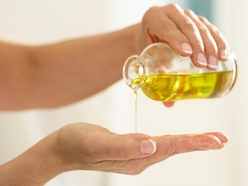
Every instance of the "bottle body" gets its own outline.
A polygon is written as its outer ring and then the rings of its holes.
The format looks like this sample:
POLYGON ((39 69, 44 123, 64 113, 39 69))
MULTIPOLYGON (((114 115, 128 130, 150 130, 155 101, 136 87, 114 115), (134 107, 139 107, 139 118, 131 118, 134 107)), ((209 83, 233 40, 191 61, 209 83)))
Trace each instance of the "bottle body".
POLYGON ((198 68, 193 65, 189 57, 180 57, 169 45, 162 43, 157 43, 147 47, 140 56, 130 57, 126 62, 123 69, 123 76, 127 83, 133 90, 141 88, 144 93, 150 98, 157 101, 172 101, 188 99, 211 98, 223 97, 231 90, 236 80, 237 72, 237 68, 234 54, 232 52, 227 62, 219 62, 217 70, 209 70, 205 68, 198 68))
POLYGON ((157 101, 172 101, 188 99, 210 98, 221 97, 225 96, 231 89, 233 72, 231 71, 227 71, 225 72, 219 72, 196 74, 169 75, 163 74, 159 74, 150 76, 148 75, 145 83, 141 88, 144 93, 150 98, 157 101))

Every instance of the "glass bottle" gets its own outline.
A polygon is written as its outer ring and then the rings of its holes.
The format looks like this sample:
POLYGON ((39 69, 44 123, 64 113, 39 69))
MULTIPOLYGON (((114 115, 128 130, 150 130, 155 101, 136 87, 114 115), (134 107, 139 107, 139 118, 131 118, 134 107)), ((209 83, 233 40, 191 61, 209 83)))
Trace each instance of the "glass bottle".
POLYGON ((189 99, 224 97, 233 87, 235 83, 237 75, 237 66, 234 52, 230 52, 228 60, 224 62, 218 61, 218 68, 215 70, 209 70, 205 68, 199 68, 194 66, 190 58, 191 57, 183 57, 178 54, 168 45, 164 43, 155 43, 144 49, 140 56, 136 55, 129 57, 126 61, 123 68, 123 77, 129 87, 130 86, 135 93, 141 88, 144 93, 150 98, 157 101, 173 101, 189 99))

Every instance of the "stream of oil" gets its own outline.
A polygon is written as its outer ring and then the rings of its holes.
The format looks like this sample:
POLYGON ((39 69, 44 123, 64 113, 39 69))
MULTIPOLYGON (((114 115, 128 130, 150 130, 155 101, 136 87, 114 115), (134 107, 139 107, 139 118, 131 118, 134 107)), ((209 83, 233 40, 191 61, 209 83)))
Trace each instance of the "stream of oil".
POLYGON ((135 133, 137 133, 137 126, 138 128, 137 123, 137 91, 134 91, 134 95, 135 105, 135 133))

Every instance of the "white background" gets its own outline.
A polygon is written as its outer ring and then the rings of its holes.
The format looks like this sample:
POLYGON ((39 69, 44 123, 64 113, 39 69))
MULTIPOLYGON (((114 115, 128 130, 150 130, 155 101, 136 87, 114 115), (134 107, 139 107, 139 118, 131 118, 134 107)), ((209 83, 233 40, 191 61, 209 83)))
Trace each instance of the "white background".
MULTIPOLYGON (((192 133, 199 133, 211 131, 220 131, 225 133, 230 137, 230 141, 223 150, 189 153, 172 157, 163 162, 149 168, 138 176, 130 176, 98 172, 82 171, 63 173, 45 185, 50 186, 64 186, 75 185, 98 186, 120 186, 133 185, 154 186, 170 185, 207 186, 211 185, 226 186, 248 186, 248 173, 248 114, 247 110, 248 102, 248 75, 247 71, 248 67, 247 61, 248 25, 246 21, 248 17, 247 8, 248 4, 247 0, 217 0, 216 4, 215 13, 216 24, 225 36, 238 59, 238 77, 235 87, 225 98, 200 100, 178 101, 174 107, 169 109, 164 107, 161 103, 150 100, 141 92, 138 93, 138 131, 152 135, 192 133)), ((161 0, 149 1, 135 0, 118 1, 110 0, 25 0, 0 0, 0 38, 11 40, 28 44, 40 44, 111 31, 139 22, 147 9, 154 5, 165 5, 172 1, 161 0)), ((122 80, 102 92, 78 103, 61 108, 46 110, 32 110, 20 112, 0 112, 0 164, 4 163, 17 156, 50 133, 69 123, 82 121, 101 125, 115 132, 126 133, 134 131, 134 105, 132 92, 122 80)), ((183 7, 184 3, 177 2, 183 7)))

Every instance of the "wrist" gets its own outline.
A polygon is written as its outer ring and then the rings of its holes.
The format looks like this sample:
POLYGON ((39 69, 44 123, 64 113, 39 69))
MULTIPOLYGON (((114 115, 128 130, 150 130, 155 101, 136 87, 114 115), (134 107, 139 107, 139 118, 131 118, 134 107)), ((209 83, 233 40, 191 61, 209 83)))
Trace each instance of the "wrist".
MULTIPOLYGON (((118 34, 115 36, 120 39, 118 43, 120 44, 120 42, 126 51, 125 53, 131 55, 140 55, 140 54, 146 46, 147 45, 146 41, 143 36, 142 25, 141 23, 138 23, 123 29, 116 32, 114 33, 118 34)), ((113 36, 112 33, 111 35, 113 36)))
POLYGON ((146 38, 145 40, 144 35, 142 27, 142 23, 137 23, 139 24, 133 25, 133 38, 135 49, 135 54, 140 55, 141 53, 147 45, 146 38))
POLYGON ((29 186, 36 185, 43 185, 54 177, 61 173, 66 171, 66 167, 63 158, 57 153, 57 149, 55 144, 56 142, 56 131, 39 142, 22 154, 14 159, 6 163, 0 167, 0 174, 1 176, 0 181, 0 185, 25 185, 29 186))

